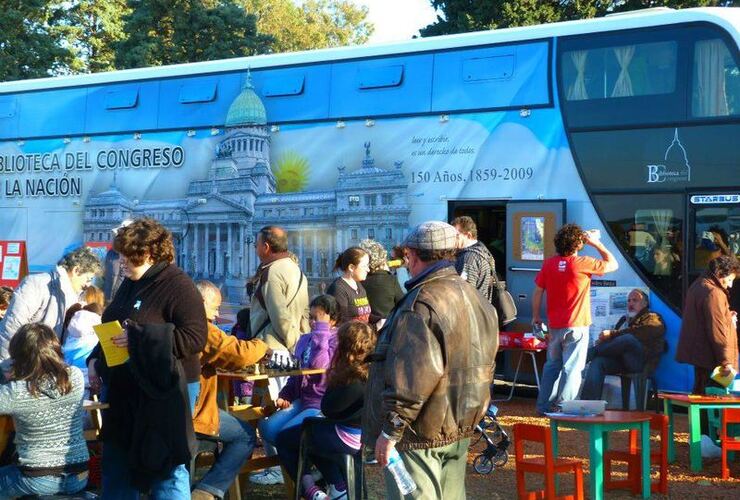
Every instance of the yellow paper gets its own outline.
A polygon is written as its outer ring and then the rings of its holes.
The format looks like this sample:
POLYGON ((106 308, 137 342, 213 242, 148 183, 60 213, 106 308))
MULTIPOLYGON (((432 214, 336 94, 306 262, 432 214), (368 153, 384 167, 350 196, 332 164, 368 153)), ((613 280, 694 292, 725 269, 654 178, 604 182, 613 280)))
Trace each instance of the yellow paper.
POLYGON ((730 367, 730 374, 726 376, 721 375, 720 372, 722 367, 717 365, 711 374, 711 379, 724 387, 729 387, 733 381, 737 373, 733 367, 730 367))
POLYGON ((93 326, 94 330, 99 339, 108 366, 112 367, 120 365, 126 362, 129 358, 128 349, 117 346, 112 342, 111 338, 121 334, 123 329, 118 321, 114 321, 93 326))

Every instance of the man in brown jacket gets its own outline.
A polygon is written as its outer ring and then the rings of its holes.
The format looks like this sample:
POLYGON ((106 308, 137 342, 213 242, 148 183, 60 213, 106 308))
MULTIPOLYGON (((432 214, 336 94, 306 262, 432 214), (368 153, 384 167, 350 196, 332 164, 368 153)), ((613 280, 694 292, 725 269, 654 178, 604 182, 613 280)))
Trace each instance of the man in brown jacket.
MULTIPOLYGON (((413 230, 404 243, 411 280, 406 283, 407 293, 390 313, 385 326, 380 332, 376 350, 372 356, 363 417, 363 441, 375 449, 375 456, 381 466, 385 466, 396 448, 417 487, 414 498, 465 499, 465 475, 470 437, 489 404, 489 386, 493 378, 495 357, 498 345, 498 319, 495 309, 476 289, 457 274, 452 264, 458 232, 446 222, 432 221, 421 224, 413 230)), ((401 498, 400 492, 390 472, 385 470, 387 498, 401 498)))
POLYGON ((707 386, 713 384, 709 376, 715 367, 720 366, 722 375, 728 375, 732 368, 738 370, 738 341, 736 331, 736 314, 729 309, 729 289, 740 269, 738 262, 733 256, 720 256, 709 262, 708 269, 689 287, 684 304, 682 323, 676 355, 677 361, 693 365, 695 378, 692 393, 703 394, 707 386))
POLYGON ((588 351, 589 362, 580 398, 588 400, 597 400, 601 398, 605 376, 623 373, 641 373, 652 374, 656 367, 665 349, 665 326, 661 317, 648 309, 649 301, 645 292, 639 289, 634 289, 628 294, 627 307, 627 314, 620 319, 612 330, 604 330, 600 335, 595 346, 588 351))
POLYGON ((221 293, 215 285, 208 281, 198 281, 196 285, 203 298, 208 322, 208 333, 206 345, 201 355, 200 392, 194 413, 193 421, 195 433, 218 437, 224 444, 224 449, 209 471, 197 485, 192 494, 192 500, 210 500, 223 497, 244 463, 251 456, 256 439, 255 429, 248 423, 238 419, 217 407, 217 382, 216 369, 231 370, 238 370, 257 363, 267 355, 269 351, 267 344, 260 340, 243 341, 224 333, 213 322, 217 315, 221 302, 221 293))

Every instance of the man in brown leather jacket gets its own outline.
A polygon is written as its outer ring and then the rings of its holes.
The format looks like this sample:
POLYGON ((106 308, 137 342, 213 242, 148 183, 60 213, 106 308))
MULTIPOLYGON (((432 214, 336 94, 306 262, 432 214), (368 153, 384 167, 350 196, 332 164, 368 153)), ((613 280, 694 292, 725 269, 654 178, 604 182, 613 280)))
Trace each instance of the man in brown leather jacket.
MULTIPOLYGON (((417 226, 403 243, 412 280, 406 283, 407 293, 391 312, 384 328, 380 331, 376 352, 372 355, 363 420, 363 439, 368 446, 375 448, 375 456, 382 466, 386 465, 393 448, 397 450, 416 485, 415 498, 442 498, 452 500, 465 498, 465 472, 470 436, 489 405, 489 387, 493 378, 495 357, 498 345, 498 317, 492 305, 455 272, 453 265, 457 234, 453 227, 443 222, 431 221, 417 226)), ((387 468, 385 473, 388 498, 401 498, 400 492, 387 468)))

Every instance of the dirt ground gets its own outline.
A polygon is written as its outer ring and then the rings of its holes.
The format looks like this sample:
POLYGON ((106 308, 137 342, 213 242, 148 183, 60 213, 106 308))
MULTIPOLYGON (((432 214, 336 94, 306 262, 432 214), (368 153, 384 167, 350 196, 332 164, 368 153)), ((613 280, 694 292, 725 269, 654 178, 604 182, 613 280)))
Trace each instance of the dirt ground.
MULTIPOLYGON (((731 464, 731 473, 734 477, 726 481, 720 479, 720 460, 704 460, 704 470, 700 473, 691 473, 688 467, 688 427, 686 415, 676 414, 676 441, 677 461, 669 466, 669 476, 668 495, 654 494, 651 498, 694 499, 740 499, 740 459, 731 464)), ((480 475, 473 470, 472 462, 478 452, 485 447, 483 443, 471 448, 466 485, 467 499, 516 499, 516 484, 513 443, 509 449, 510 461, 502 468, 496 469, 488 475, 480 475)), ((524 422, 549 426, 548 419, 535 416, 534 410, 534 398, 516 397, 511 402, 499 403, 499 420, 512 439, 512 424, 524 422)), ((588 436, 584 433, 572 430, 561 430, 559 436, 560 455, 581 460, 584 468, 584 487, 588 498, 588 436)), ((243 483, 242 496, 252 500, 286 498, 285 489, 276 486, 264 487, 243 483)), ((378 465, 367 465, 366 469, 368 478, 369 498, 374 499, 385 499, 382 475, 378 465)), ((635 498, 627 491, 606 491, 605 499, 620 499, 635 498)), ((626 447, 626 433, 619 433, 610 440, 611 447, 620 448, 626 447)), ((571 493, 573 484, 570 477, 562 476, 560 492, 571 493)), ((529 488, 533 489, 543 483, 538 476, 532 475, 527 478, 529 488)), ((623 468, 616 468, 615 477, 624 476, 623 468)), ((653 442, 657 442, 657 437, 653 437, 653 442)))

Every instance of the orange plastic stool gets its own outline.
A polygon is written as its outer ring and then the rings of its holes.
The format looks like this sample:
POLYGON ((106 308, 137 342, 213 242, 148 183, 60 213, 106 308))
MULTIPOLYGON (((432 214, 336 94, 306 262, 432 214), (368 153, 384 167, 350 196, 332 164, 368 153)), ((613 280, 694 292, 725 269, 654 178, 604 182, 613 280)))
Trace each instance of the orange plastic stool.
MULTIPOLYGON (((604 454, 604 490, 625 489, 630 490, 632 494, 639 494, 642 488, 641 484, 642 476, 640 472, 641 464, 641 456, 638 444, 638 430, 629 430, 629 450, 607 450, 604 454), (623 480, 614 480, 611 476, 611 466, 613 462, 627 462, 627 478, 623 480)), ((650 429, 659 433, 660 437, 660 445, 658 451, 650 453, 650 463, 659 467, 659 481, 651 483, 651 492, 667 494, 668 474, 668 462, 667 458, 668 444, 668 417, 660 414, 651 415, 650 429)))
POLYGON ((734 436, 730 436, 728 432, 728 425, 733 424, 740 424, 740 409, 724 409, 722 412, 722 423, 720 429, 720 435, 722 454, 722 479, 729 479, 730 473, 728 463, 728 453, 731 451, 740 451, 740 437, 734 436))
POLYGON ((549 500, 583 500, 584 495, 582 463, 578 460, 559 458, 553 456, 552 438, 550 428, 529 424, 515 424, 513 428, 515 451, 515 461, 518 498, 524 500, 544 499, 549 500), (555 475, 559 473, 571 473, 575 474, 575 494, 556 497, 555 475), (544 475, 545 483, 545 489, 536 491, 526 491, 525 473, 535 473, 544 475), (534 457, 526 458, 524 452, 524 442, 535 442, 544 444, 544 457, 534 457))

